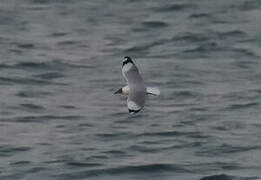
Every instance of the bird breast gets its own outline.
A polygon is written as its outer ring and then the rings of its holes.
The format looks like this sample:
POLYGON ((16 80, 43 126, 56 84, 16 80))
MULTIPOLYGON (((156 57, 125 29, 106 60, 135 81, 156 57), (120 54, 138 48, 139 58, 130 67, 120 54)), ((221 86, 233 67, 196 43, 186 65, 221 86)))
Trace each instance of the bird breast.
POLYGON ((130 90, 129 86, 127 85, 123 87, 122 90, 122 94, 124 94, 128 95, 130 90))

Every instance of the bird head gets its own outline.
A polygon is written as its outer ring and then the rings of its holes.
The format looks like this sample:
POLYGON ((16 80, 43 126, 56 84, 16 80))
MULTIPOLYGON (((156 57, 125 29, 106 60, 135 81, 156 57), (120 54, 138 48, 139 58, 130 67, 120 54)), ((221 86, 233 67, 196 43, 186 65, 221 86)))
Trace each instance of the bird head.
POLYGON ((126 56, 124 57, 123 66, 128 63, 134 64, 132 60, 129 56, 126 56))

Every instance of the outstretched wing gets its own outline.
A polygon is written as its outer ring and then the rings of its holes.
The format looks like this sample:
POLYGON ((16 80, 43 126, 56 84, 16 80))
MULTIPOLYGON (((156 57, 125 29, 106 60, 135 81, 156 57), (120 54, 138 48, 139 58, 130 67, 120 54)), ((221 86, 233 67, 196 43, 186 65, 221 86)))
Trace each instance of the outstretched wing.
POLYGON ((133 84, 143 84, 143 80, 138 70, 138 69, 131 59, 126 59, 123 63, 122 69, 122 73, 125 79, 129 85, 130 87, 133 84))

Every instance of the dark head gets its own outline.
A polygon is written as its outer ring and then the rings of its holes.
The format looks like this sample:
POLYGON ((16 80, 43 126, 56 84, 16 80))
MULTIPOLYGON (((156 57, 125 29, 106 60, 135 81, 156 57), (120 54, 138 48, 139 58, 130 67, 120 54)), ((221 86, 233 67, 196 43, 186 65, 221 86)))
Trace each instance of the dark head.
POLYGON ((132 60, 129 56, 126 56, 124 57, 123 66, 128 63, 130 63, 134 64, 132 60))
POLYGON ((122 88, 121 88, 115 92, 113 93, 116 94, 122 94, 122 88))

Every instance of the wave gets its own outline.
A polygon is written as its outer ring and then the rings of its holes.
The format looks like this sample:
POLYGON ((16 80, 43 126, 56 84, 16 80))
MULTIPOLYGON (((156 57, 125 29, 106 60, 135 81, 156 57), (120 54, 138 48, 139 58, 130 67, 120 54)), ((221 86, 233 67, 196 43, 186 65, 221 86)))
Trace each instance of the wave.
POLYGON ((150 136, 148 137, 157 136, 157 137, 164 136, 168 137, 177 136, 183 136, 195 138, 204 138, 208 137, 204 135, 200 132, 191 132, 175 131, 164 131, 166 132, 162 131, 164 132, 151 132, 143 133, 136 136, 140 136, 138 137, 143 136, 150 136))
POLYGON ((63 60, 56 59, 54 60, 53 60, 45 62, 34 62, 30 61, 26 62, 22 62, 11 64, 4 63, 0 64, 0 68, 15 69, 24 69, 41 70, 49 70, 47 71, 54 70, 64 70, 67 68, 89 68, 93 67, 88 65, 82 64, 78 64, 70 62, 67 62, 63 60))
POLYGON ((54 79, 61 78, 65 77, 65 75, 59 72, 47 72, 49 73, 44 73, 33 76, 35 77, 43 79, 49 79, 47 80, 51 79, 54 79))
POLYGON ((251 180, 260 179, 257 177, 238 177, 225 174, 220 174, 218 175, 212 175, 203 177, 199 180, 251 180))
POLYGON ((19 152, 22 152, 29 151, 33 148, 26 146, 20 146, 16 147, 18 146, 8 145, 4 145, 4 144, 0 146, 0 157, 3 156, 1 157, 11 156, 19 152))
POLYGON ((233 176, 229 176, 225 174, 219 174, 221 175, 216 175, 206 176, 200 179, 201 180, 232 180, 235 178, 233 176))
POLYGON ((241 109, 252 108, 260 105, 258 104, 260 103, 255 102, 251 102, 249 103, 245 103, 237 104, 233 104, 226 108, 225 110, 236 110, 241 109))
POLYGON ((155 8, 154 9, 155 11, 160 12, 166 13, 164 12, 170 12, 175 11, 175 12, 179 11, 183 11, 187 9, 197 8, 196 7, 196 5, 194 4, 189 3, 185 4, 174 4, 170 5, 170 4, 163 6, 155 8))
POLYGON ((0 84, 5 85, 13 85, 17 84, 28 85, 64 85, 62 86, 67 85, 66 83, 54 82, 49 82, 51 81, 37 79, 31 78, 14 77, 0 77, 0 84))
POLYGON ((142 25, 146 28, 161 28, 166 27, 169 25, 167 23, 160 21, 144 21, 146 22, 142 22, 142 25))
POLYGON ((7 122, 14 122, 31 123, 45 123, 45 121, 50 120, 71 120, 82 119, 83 117, 84 116, 74 115, 63 116, 51 115, 29 115, 27 116, 21 116, 6 118, 1 119, 2 122, 6 121, 7 122))
POLYGON ((22 90, 15 94, 16 96, 24 98, 37 97, 43 97, 52 95, 53 94, 49 92, 39 91, 33 90, 35 91, 30 90, 28 91, 24 91, 22 90))
POLYGON ((114 175, 133 174, 145 173, 166 172, 187 173, 188 173, 192 172, 188 170, 172 164, 154 163, 155 164, 136 165, 130 166, 132 165, 126 166, 122 166, 110 168, 103 168, 99 169, 87 170, 80 171, 69 173, 65 173, 57 175, 59 177, 81 178, 92 177, 90 176, 110 175, 114 175))

